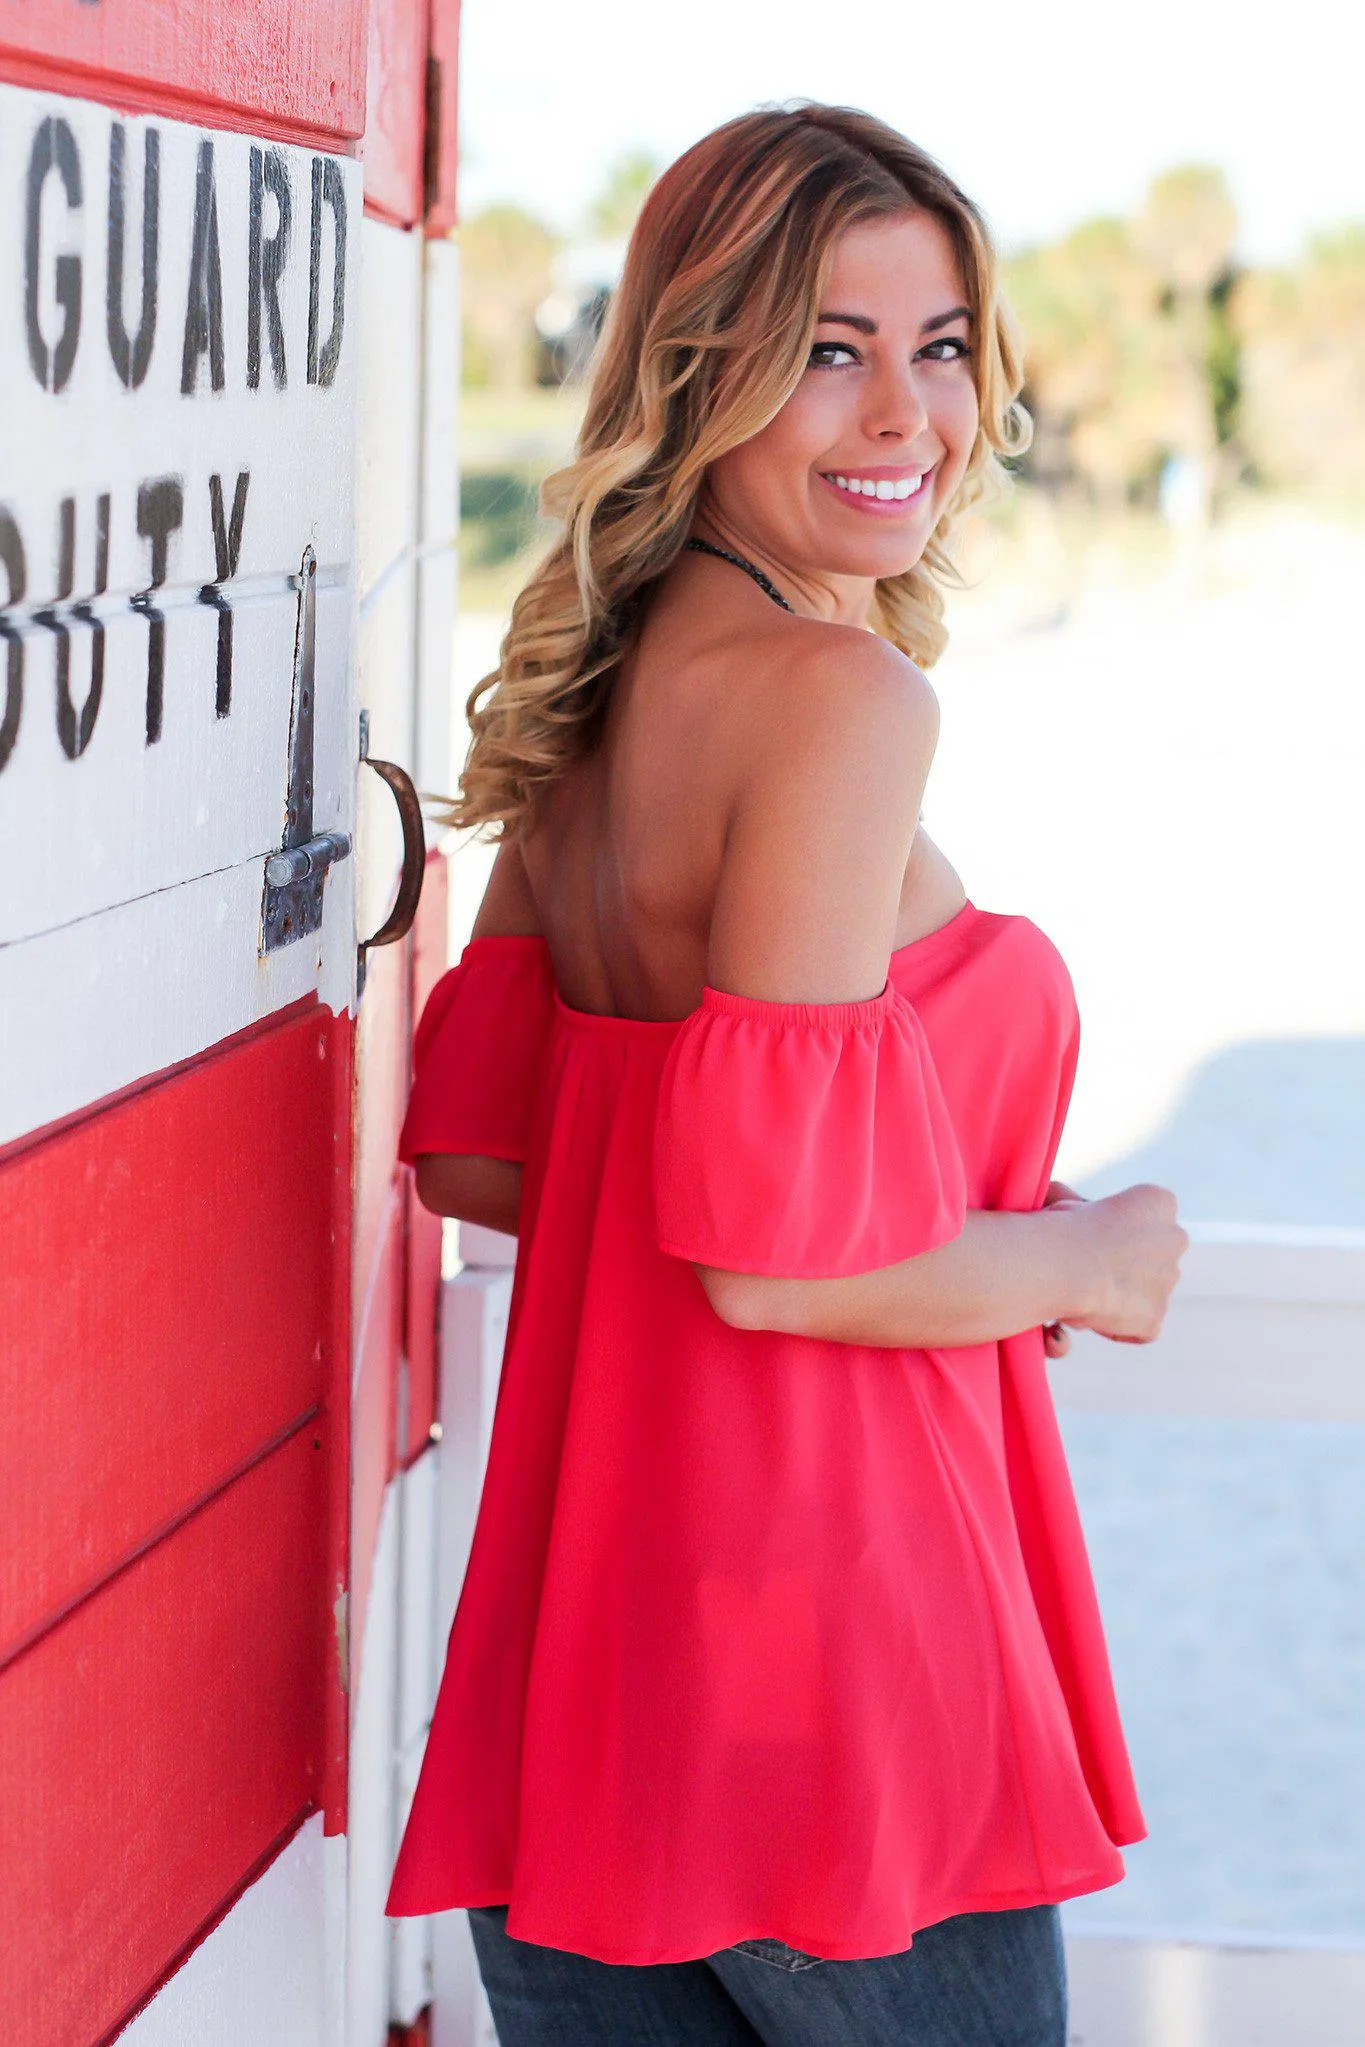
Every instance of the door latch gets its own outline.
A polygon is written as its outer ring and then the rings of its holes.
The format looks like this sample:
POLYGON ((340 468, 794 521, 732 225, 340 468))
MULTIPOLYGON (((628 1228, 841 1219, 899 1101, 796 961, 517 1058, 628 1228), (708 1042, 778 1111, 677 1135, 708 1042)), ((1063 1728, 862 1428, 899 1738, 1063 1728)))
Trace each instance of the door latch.
POLYGON ((373 948, 399 942, 410 930, 417 912, 425 871, 426 848, 420 798, 408 774, 398 764, 371 756, 369 749, 369 712, 361 710, 359 726, 359 760, 380 776, 395 798, 403 835, 403 858, 395 902, 378 931, 359 944, 357 967, 357 1000, 363 991, 368 954, 373 948))
POLYGON ((346 858, 352 849, 349 834, 336 831, 313 835, 316 614, 316 556, 311 546, 306 549, 296 583, 299 592, 291 712, 290 749, 284 833, 281 849, 265 859, 260 950, 263 956, 321 929, 326 873, 329 866, 346 858))

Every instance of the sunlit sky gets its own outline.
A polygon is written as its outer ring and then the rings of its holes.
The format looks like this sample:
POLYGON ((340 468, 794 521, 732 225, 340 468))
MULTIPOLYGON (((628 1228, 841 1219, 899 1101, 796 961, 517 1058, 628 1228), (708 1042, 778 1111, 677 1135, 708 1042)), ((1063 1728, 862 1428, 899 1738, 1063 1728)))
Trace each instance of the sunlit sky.
POLYGON ((1006 249, 1050 235, 1093 213, 1131 211, 1154 172, 1180 161, 1216 162, 1227 171, 1240 216, 1242 257, 1259 262, 1291 254, 1311 229, 1365 216, 1365 9, 1355 0, 1270 7, 1253 0, 1148 0, 1122 8, 1087 0, 912 6, 898 0, 486 0, 463 0, 461 84, 462 206, 467 213, 494 199, 515 199, 571 232, 614 159, 640 147, 666 162, 715 123, 758 103, 804 96, 859 105, 889 120, 937 156, 986 212, 1006 249))

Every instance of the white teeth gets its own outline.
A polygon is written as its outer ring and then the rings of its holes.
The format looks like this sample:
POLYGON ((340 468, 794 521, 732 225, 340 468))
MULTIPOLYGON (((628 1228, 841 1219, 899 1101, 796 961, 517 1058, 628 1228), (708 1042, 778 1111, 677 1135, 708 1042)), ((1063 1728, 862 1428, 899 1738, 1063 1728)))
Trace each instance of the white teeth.
POLYGON ((851 477, 837 474, 831 478, 837 487, 854 495, 865 495, 883 501, 898 501, 907 499, 918 491, 923 481, 923 473, 917 476, 893 480, 851 477))

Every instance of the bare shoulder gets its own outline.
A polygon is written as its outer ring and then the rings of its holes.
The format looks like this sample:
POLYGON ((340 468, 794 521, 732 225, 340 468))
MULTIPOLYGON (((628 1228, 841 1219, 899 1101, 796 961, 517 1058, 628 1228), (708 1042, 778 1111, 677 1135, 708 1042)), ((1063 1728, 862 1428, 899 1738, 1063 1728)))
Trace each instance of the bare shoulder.
POLYGON ((915 816, 939 733, 939 702, 923 670, 887 641, 861 628, 802 619, 779 622, 789 630, 771 632, 769 658, 756 664, 746 695, 753 724, 745 751, 744 795, 751 801, 772 794, 809 795, 811 782, 824 785, 830 801, 837 803, 841 786, 856 786, 866 798, 882 792, 894 811, 900 808, 896 795, 916 783, 915 816))
POLYGON ((938 701, 921 671, 888 643, 858 628, 784 619, 799 630, 768 633, 772 653, 746 685, 742 752, 712 933, 712 985, 789 1000, 841 1000, 874 993, 882 986, 894 932, 902 884, 938 733, 938 701))
POLYGON ((472 928, 471 937, 541 935, 541 925, 520 845, 514 841, 505 839, 500 842, 491 873, 472 928))

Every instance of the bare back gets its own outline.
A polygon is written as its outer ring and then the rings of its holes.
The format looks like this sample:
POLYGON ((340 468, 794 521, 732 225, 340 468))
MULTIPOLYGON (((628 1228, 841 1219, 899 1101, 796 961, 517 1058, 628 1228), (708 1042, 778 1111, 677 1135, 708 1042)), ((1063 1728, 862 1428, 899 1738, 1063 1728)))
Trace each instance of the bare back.
MULTIPOLYGON (((838 647, 817 641, 849 630, 787 615, 733 572, 682 564, 660 591, 632 655, 617 678, 602 736, 594 753, 547 792, 535 830, 520 843, 536 924, 548 940, 560 991, 571 1006, 596 1013, 655 1019, 681 1018, 697 1006, 708 974, 708 950, 729 835, 754 767, 780 740, 793 664, 815 655, 827 665, 838 647)), ((966 900, 958 875, 920 828, 915 834, 904 869, 893 944, 905 944, 946 922, 966 900)), ((818 891, 805 816, 789 805, 778 821, 794 886, 818 891)), ((515 887, 500 875, 489 897, 515 887)))

